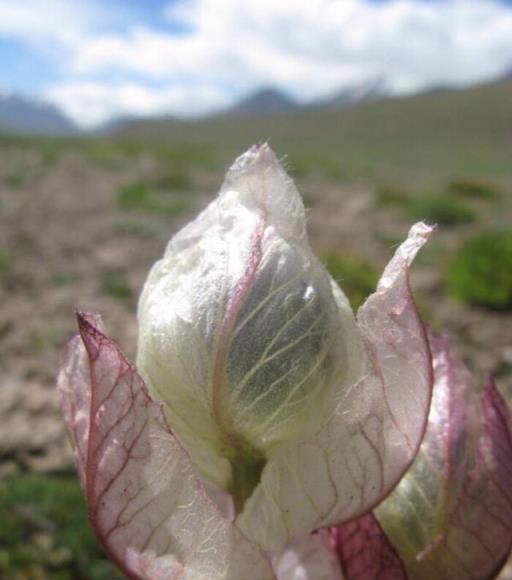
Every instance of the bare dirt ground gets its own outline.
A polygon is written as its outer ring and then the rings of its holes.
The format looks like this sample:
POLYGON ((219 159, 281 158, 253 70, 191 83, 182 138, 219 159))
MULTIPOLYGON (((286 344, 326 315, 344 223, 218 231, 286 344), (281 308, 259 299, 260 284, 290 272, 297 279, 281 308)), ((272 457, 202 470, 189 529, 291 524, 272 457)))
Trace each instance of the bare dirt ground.
MULTIPOLYGON (((71 458, 59 413, 54 386, 60 347, 75 330, 74 310, 81 309, 102 313, 110 335, 116 339, 130 357, 134 355, 137 331, 135 318, 137 297, 150 266, 162 253, 167 239, 213 196, 220 186, 222 175, 198 169, 192 178, 186 209, 176 215, 121 209, 117 194, 122 186, 133 182, 153 180, 173 166, 171 159, 164 165, 150 154, 134 156, 112 167, 96 162, 78 150, 64 153, 48 164, 37 147, 3 147, 0 158, 0 247, 2 251, 0 280, 0 476, 21 470, 56 471, 69 468, 71 458)), ((502 370, 512 366, 512 315, 464 306, 446 297, 442 280, 444 257, 457 243, 461 230, 440 229, 428 250, 414 268, 412 283, 417 298, 430 323, 459 339, 462 352, 479 378, 489 372, 498 372, 501 391, 512 393, 512 379, 502 370)), ((405 235, 412 221, 387 208, 378 208, 372 189, 341 184, 315 183, 306 180, 298 185, 306 194, 310 206, 309 227, 313 247, 320 252, 341 251, 370 261, 381 269, 392 254, 393 248, 405 235)))

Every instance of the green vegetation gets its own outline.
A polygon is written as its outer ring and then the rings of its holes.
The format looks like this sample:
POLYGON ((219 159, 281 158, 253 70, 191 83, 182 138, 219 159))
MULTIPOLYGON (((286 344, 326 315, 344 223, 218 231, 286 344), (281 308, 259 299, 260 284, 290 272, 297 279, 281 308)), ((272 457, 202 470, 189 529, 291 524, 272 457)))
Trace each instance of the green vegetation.
POLYGON ((107 270, 101 273, 101 283, 103 292, 108 295, 119 300, 126 300, 132 297, 133 292, 129 284, 125 273, 119 270, 107 270))
POLYGON ((160 189, 167 190, 175 190, 184 191, 193 189, 193 183, 189 172, 181 168, 174 168, 173 170, 164 172, 155 182, 155 186, 160 189))
POLYGON ((512 361, 501 361, 500 365, 499 366, 496 370, 494 374, 496 378, 508 377, 512 376, 512 361))
POLYGON ((120 188, 117 198, 118 204, 121 209, 129 211, 134 210, 171 216, 177 215, 187 210, 189 205, 188 198, 181 193, 171 194, 158 188, 153 184, 138 181, 131 183, 120 188))
POLYGON ((7 251, 0 249, 0 274, 9 272, 11 268, 12 265, 12 261, 10 256, 7 252, 7 251))
POLYGON ((474 209, 463 201, 453 196, 446 194, 442 195, 426 195, 411 199, 407 207, 407 212, 413 219, 420 220, 424 220, 429 223, 449 226, 453 226, 471 223, 476 220, 477 215, 474 209))
POLYGON ((489 182, 478 181, 477 179, 461 178, 452 180, 448 185, 448 191, 456 195, 463 197, 479 199, 492 200, 498 197, 500 193, 499 187, 489 182))
POLYGON ((187 172, 190 168, 200 166, 207 167, 211 166, 211 148, 200 143, 172 143, 167 140, 159 140, 139 138, 135 139, 126 139, 109 136, 104 138, 90 139, 65 139, 61 140, 61 148, 76 149, 84 152, 92 162, 107 168, 114 169, 122 167, 128 160, 150 153, 160 161, 165 167, 170 166, 174 168, 172 172, 181 173, 187 172))
POLYGON ((38 149, 41 155, 41 161, 42 165, 47 167, 55 165, 59 158, 62 152, 66 150, 62 148, 59 138, 47 138, 41 145, 38 149))
POLYGON ((351 256, 340 253, 331 253, 324 256, 325 265, 330 274, 343 290, 347 296, 354 310, 358 308, 371 293, 375 291, 376 286, 378 279, 378 275, 377 271, 372 264, 364 260, 351 256))
POLYGON ((446 276, 446 281, 449 292, 455 297, 465 302, 495 309, 504 309, 512 307, 512 231, 492 231, 480 234, 467 241, 460 249, 450 264, 446 276))
POLYGON ((207 150, 209 159, 219 171, 225 167, 227 161, 255 142, 268 138, 278 155, 288 154, 292 174, 299 176, 310 175, 359 180, 374 183, 393 182, 434 184, 458 175, 481 181, 491 180, 499 183, 512 177, 512 165, 510 161, 510 137, 508 127, 512 126, 512 110, 509 106, 511 82, 503 82, 461 90, 447 91, 404 98, 391 98, 338 110, 304 110, 263 117, 231 118, 223 116, 198 122, 158 121, 139 121, 119 131, 122 139, 137 142, 143 146, 157 143, 171 149, 180 146, 207 150))
POLYGON ((48 323, 48 324, 33 328, 27 334, 27 346, 31 352, 41 353, 46 351, 50 348, 56 350, 60 348, 65 340, 62 330, 57 326, 48 323))
POLYGON ((152 211, 154 210, 153 199, 153 193, 150 187, 146 183, 140 182, 134 182, 120 188, 118 192, 118 203, 121 209, 126 210, 139 210, 152 211))
POLYGON ((292 157, 285 158, 285 165, 290 174, 295 178, 308 177, 314 177, 324 181, 338 181, 343 180, 346 176, 343 159, 338 158, 336 154, 325 155, 319 155, 311 150, 305 155, 300 152, 292 157))
POLYGON ((21 170, 13 172, 6 176, 3 180, 4 184, 8 187, 12 189, 20 189, 24 184, 27 178, 27 173, 21 170))
POLYGON ((512 109, 508 106, 512 82, 508 81, 469 88, 401 98, 390 98, 343 109, 308 109, 262 117, 236 117, 222 116, 191 122, 173 120, 137 121, 114 130, 114 134, 105 138, 36 139, 28 137, 0 136, 0 146, 42 147, 48 156, 54 156, 63 151, 79 150, 86 153, 92 161, 114 167, 134 157, 149 154, 158 159, 166 167, 179 168, 180 172, 199 167, 220 172, 224 170, 228 161, 255 142, 268 139, 279 155, 289 155, 291 174, 300 177, 309 175, 332 180, 363 180, 367 183, 399 182, 431 185, 462 176, 453 182, 458 195, 470 195, 483 197, 482 184, 489 190, 501 188, 512 177, 509 128, 512 124, 512 109))
POLYGON ((379 185, 375 191, 375 195, 377 204, 382 207, 387 206, 404 206, 408 204, 410 199, 406 192, 400 186, 384 185, 379 185))
POLYGON ((0 577, 21 580, 114 580, 120 577, 103 555, 87 522, 86 509, 82 491, 75 477, 60 477, 29 474, 4 478, 0 483, 0 577))

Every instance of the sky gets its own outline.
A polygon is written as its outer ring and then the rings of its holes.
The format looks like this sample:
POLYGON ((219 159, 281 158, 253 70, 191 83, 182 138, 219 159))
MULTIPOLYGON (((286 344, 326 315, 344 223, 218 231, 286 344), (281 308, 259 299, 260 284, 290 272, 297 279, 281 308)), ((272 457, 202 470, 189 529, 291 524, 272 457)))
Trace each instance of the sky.
POLYGON ((53 102, 82 127, 94 127, 115 117, 166 115, 193 117, 224 108, 260 87, 273 87, 283 90, 302 103, 331 95, 343 88, 383 79, 390 93, 410 93, 426 87, 445 85, 461 86, 492 79, 512 68, 512 0, 108 0, 0 0, 0 93, 19 93, 53 102))

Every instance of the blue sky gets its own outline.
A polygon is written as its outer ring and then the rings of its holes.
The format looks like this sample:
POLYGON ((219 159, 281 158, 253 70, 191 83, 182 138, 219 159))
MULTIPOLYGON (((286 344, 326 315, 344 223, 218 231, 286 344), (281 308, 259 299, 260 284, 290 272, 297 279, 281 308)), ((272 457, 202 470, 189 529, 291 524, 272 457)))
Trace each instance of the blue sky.
POLYGON ((153 115, 163 113, 192 116, 219 109, 261 86, 276 86, 305 102, 324 96, 346 87, 382 78, 391 93, 406 93, 431 85, 448 84, 463 85, 492 79, 512 66, 512 0, 297 0, 291 2, 232 0, 0 0, 0 92, 19 92, 54 102, 82 126, 93 126, 119 115, 153 115))

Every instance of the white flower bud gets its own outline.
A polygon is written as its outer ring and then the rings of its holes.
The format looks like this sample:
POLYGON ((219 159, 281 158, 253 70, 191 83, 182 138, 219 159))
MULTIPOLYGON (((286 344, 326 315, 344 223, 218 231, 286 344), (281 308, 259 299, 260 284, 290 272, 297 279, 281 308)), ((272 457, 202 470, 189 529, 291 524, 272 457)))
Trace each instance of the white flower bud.
POLYGON ((266 460, 279 445, 305 437, 326 422, 335 407, 334 402, 355 379, 360 369, 359 340, 350 305, 311 251, 306 236, 304 208, 298 192, 267 144, 255 146, 237 159, 229 171, 219 196, 192 222, 171 239, 163 258, 153 266, 139 302, 139 327, 138 366, 154 397, 163 401, 171 427, 191 455, 192 460, 205 477, 224 488, 244 487, 246 497, 257 483, 266 460))

